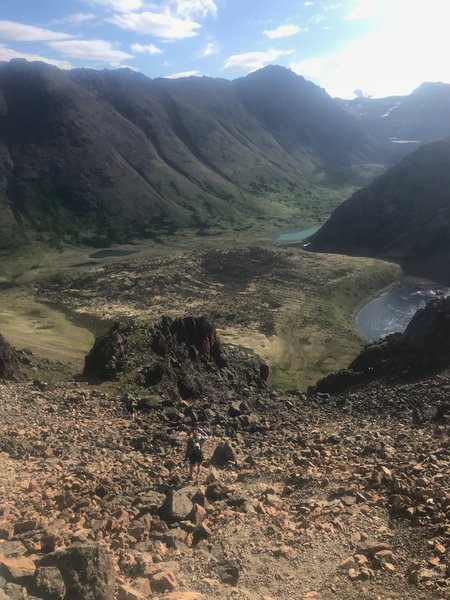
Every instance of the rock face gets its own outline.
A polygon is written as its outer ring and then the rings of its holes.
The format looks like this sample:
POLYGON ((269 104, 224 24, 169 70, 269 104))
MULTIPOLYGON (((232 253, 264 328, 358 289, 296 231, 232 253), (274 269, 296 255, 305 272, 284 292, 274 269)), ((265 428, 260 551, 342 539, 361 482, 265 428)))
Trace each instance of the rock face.
POLYGON ((268 375, 268 367, 260 358, 238 349, 225 348, 218 339, 214 325, 204 317, 189 317, 172 320, 164 316, 159 324, 153 327, 138 325, 132 322, 115 324, 107 334, 96 339, 94 346, 86 357, 83 375, 91 379, 115 379, 119 377, 131 379, 142 386, 156 391, 166 391, 169 395, 185 399, 201 397, 207 390, 213 391, 214 386, 225 387, 234 382, 263 388, 268 375))
POLYGON ((18 367, 18 362, 16 354, 14 350, 7 342, 4 337, 0 335, 0 379, 9 379, 13 377, 18 367))
POLYGON ((432 300, 426 307, 418 311, 411 321, 403 334, 393 334, 381 341, 367 345, 347 369, 329 375, 317 383, 315 387, 316 391, 335 393, 354 385, 361 384, 375 379, 396 380, 405 380, 418 378, 437 373, 450 366, 450 298, 432 300))
MULTIPOLYGON (((56 567, 61 574, 66 590, 65 600, 114 600, 115 576, 113 564, 110 556, 102 547, 92 544, 75 544, 66 550, 46 555, 41 561, 41 567, 56 567)), ((58 589, 62 589, 59 583, 58 589)))

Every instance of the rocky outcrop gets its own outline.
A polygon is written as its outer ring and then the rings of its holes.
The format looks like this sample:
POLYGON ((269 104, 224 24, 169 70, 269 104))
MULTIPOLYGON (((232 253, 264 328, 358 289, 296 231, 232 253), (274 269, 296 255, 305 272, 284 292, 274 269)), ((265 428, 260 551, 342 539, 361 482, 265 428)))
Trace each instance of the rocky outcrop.
POLYGON ((223 389, 235 385, 248 385, 262 389, 268 376, 268 367, 261 358, 237 348, 226 348, 219 340, 213 323, 204 317, 190 316, 173 320, 165 316, 156 326, 139 325, 131 321, 116 323, 106 335, 97 338, 91 351, 86 357, 83 375, 88 379, 110 380, 120 378, 131 380, 145 388, 149 388, 154 392, 164 392, 172 398, 198 398, 219 388, 223 389))
POLYGON ((83 373, 90 377, 107 380, 116 378, 118 374, 122 371, 125 365, 125 361, 124 336, 121 330, 124 328, 117 324, 105 335, 97 337, 93 347, 89 353, 85 358, 85 365, 83 373))
POLYGON ((17 371, 18 367, 18 359, 17 355, 15 351, 8 343, 3 336, 0 335, 0 379, 9 379, 13 378, 17 371))
POLYGON ((450 367, 450 297, 431 301, 427 306, 416 313, 403 334, 393 334, 380 341, 367 345, 347 369, 329 375, 317 383, 313 390, 321 392, 337 393, 354 385, 362 384, 376 379, 393 380, 405 380, 418 378, 440 372, 450 367))

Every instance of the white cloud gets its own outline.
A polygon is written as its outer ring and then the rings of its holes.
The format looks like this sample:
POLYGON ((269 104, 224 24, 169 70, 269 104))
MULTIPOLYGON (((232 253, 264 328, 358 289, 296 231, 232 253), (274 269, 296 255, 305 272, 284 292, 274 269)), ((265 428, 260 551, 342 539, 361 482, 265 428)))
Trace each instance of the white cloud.
POLYGON ((196 29, 200 28, 200 24, 188 19, 180 19, 167 14, 148 12, 138 13, 131 13, 113 16, 109 21, 123 29, 134 31, 141 34, 149 35, 153 35, 164 39, 173 40, 188 38, 198 35, 196 29))
POLYGON ((284 55, 292 54, 294 50, 282 51, 270 49, 265 52, 250 52, 231 56, 224 61, 224 69, 235 68, 250 71, 256 70, 268 64, 277 60, 284 55))
POLYGON ((450 38, 448 34, 448 0, 428 0, 426 8, 409 0, 377 0, 377 5, 382 12, 368 34, 342 45, 340 49, 332 53, 317 56, 289 65, 294 71, 307 77, 320 84, 332 95, 348 98, 353 97, 353 90, 360 88, 372 96, 379 97, 408 94, 425 81, 434 81, 449 80, 448 59, 450 52, 450 38))
POLYGON ((61 24, 69 23, 70 24, 77 24, 89 21, 95 19, 95 15, 92 13, 77 13, 66 16, 67 17, 54 21, 54 23, 61 24))
POLYGON ((303 3, 305 7, 307 7, 311 6, 315 4, 315 2, 310 0, 307 0, 303 3))
POLYGON ((25 59, 29 61, 39 61, 47 63, 58 67, 62 69, 69 69, 73 66, 67 61, 62 61, 46 57, 38 54, 34 54, 22 52, 17 51, 0 44, 0 61, 8 61, 13 59, 20 58, 25 59))
POLYGON ((190 71, 181 72, 165 76, 165 78, 172 79, 177 79, 181 78, 197 76, 201 76, 201 72, 194 70, 190 71))
POLYGON ((288 37, 301 32, 305 32, 308 30, 299 27, 299 26, 292 24, 286 24, 278 27, 278 28, 271 30, 264 30, 263 33, 266 36, 271 39, 275 39, 288 37))
POLYGON ((40 41, 61 40, 73 37, 71 35, 42 28, 24 24, 13 21, 1 20, 0 23, 0 38, 4 40, 9 40, 31 42, 40 41))
POLYGON ((338 9, 341 7, 342 7, 342 3, 335 3, 333 4, 325 5, 324 8, 325 11, 337 10, 338 9))
POLYGON ((217 6, 215 0, 173 0, 174 9, 177 15, 186 18, 197 17, 202 18, 206 17, 210 14, 215 15, 217 14, 217 6))
POLYGON ((126 12, 131 11, 138 10, 142 8, 144 4, 143 0, 84 0, 84 1, 94 5, 99 5, 120 12, 126 12))
POLYGON ((127 59, 134 57, 131 54, 115 49, 110 42, 102 40, 69 40, 65 41, 49 42, 50 46, 64 55, 73 58, 90 61, 95 61, 105 63, 113 67, 122 66, 122 62, 127 59))
POLYGON ((219 48, 217 43, 215 42, 208 42, 201 55, 203 57, 205 57, 215 55, 219 53, 219 48))
POLYGON ((153 44, 144 45, 137 43, 131 45, 131 50, 138 53, 143 53, 153 55, 161 54, 163 51, 159 48, 153 44))

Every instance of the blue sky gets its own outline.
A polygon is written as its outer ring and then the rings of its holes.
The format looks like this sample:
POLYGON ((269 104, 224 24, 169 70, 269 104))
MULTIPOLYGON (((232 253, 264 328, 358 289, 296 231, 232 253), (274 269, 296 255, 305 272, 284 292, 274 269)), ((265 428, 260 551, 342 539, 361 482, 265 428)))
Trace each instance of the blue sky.
POLYGON ((233 79, 269 64, 279 64, 288 67, 325 88, 333 96, 352 98, 355 88, 375 97, 409 93, 424 81, 450 81, 450 36, 447 31, 450 18, 450 0, 285 0, 89 0, 2 0, 0 10, 0 61, 18 57, 49 62, 62 68, 87 67, 96 69, 130 67, 150 77, 175 77, 183 75, 203 75, 233 79))

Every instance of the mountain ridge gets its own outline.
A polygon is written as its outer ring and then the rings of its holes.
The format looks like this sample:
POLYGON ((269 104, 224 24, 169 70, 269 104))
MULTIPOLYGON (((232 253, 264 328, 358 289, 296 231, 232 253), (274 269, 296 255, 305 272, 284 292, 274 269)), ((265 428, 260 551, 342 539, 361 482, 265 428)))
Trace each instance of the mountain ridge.
MULTIPOLYGON (((121 241, 185 227, 232 227, 251 220, 271 218, 286 219, 307 201, 319 194, 320 186, 330 189, 326 181, 328 164, 334 161, 337 169, 348 169, 358 147, 366 147, 364 131, 355 125, 356 138, 349 143, 345 127, 336 127, 331 136, 327 131, 318 131, 320 118, 311 124, 309 116, 284 114, 266 98, 264 123, 251 103, 252 84, 207 78, 189 78, 180 80, 150 79, 130 71, 61 70, 43 63, 29 63, 20 60, 0 64, 0 209, 2 216, 2 248, 34 236, 78 243, 121 241), (291 143, 280 143, 279 127, 294 134, 291 143), (270 128, 270 114, 277 111, 275 131, 270 128)), ((287 88, 295 82, 290 104, 297 107, 295 90, 306 88, 322 98, 321 115, 327 111, 345 124, 352 120, 324 91, 279 66, 275 71, 287 88)), ((271 81, 273 70, 254 75, 259 80, 271 81)), ((316 100, 306 98, 303 105, 311 106, 316 100)))
MULTIPOLYGON (((270 66, 233 81, 212 78, 152 79, 126 69, 98 71, 83 69, 64 71, 46 64, 17 60, 0 64, 0 250, 40 241, 55 245, 76 244, 103 245, 172 233, 179 229, 202 231, 258 226, 262 223, 320 222, 345 196, 349 187, 362 184, 394 159, 381 136, 328 95, 326 91, 283 67, 270 66)), ((409 150, 397 143, 396 158, 409 150)))

